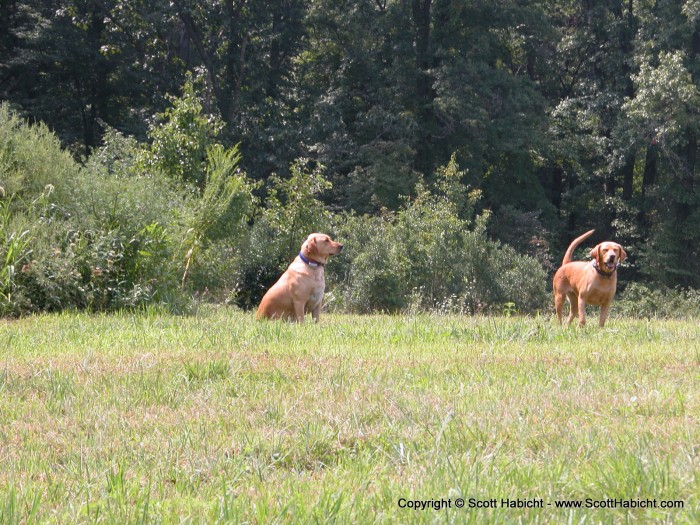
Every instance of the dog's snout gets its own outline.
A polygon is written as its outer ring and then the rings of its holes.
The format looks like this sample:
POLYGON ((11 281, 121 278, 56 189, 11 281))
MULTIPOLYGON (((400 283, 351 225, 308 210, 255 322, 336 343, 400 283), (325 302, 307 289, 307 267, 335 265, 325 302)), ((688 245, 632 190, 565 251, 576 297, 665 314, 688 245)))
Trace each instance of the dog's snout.
POLYGON ((338 247, 338 251, 341 252, 342 252, 342 251, 344 247, 344 245, 343 244, 339 244, 338 247))

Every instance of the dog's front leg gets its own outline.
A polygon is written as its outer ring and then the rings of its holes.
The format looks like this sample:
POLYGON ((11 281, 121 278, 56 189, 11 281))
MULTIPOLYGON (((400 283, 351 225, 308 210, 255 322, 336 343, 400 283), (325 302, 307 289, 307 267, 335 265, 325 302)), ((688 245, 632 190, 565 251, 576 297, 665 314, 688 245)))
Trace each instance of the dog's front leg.
POLYGON ((293 304, 294 304, 294 308, 296 321, 303 324, 304 323, 305 307, 305 303, 299 300, 295 300, 293 304))
POLYGON ((609 312, 610 304, 603 304, 605 305, 601 305, 600 317, 599 321, 599 325, 601 328, 605 326, 604 325, 608 316, 609 312))
POLYGON ((318 301, 320 302, 316 305, 312 311, 312 316, 315 322, 317 323, 319 322, 320 314, 322 307, 322 301, 318 301))
POLYGON ((579 327, 581 327, 585 326, 586 322, 586 309, 585 311, 586 305, 585 301, 579 294, 578 301, 578 311, 579 327))

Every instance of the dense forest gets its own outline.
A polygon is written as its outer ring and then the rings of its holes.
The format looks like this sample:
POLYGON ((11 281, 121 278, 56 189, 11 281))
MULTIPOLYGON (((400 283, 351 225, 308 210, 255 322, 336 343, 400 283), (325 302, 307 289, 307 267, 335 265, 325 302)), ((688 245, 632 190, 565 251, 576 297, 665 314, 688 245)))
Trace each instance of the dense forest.
MULTIPOLYGON (((191 287, 190 293, 222 289, 241 306, 252 306, 265 285, 294 250, 303 226, 327 228, 357 247, 335 266, 339 306, 353 310, 389 310, 459 303, 459 308, 476 311, 489 304, 512 304, 524 311, 546 306, 545 292, 527 280, 547 281, 573 236, 595 227, 597 242, 610 238, 624 245, 631 256, 620 278, 658 290, 700 289, 700 198, 698 191, 700 119, 700 3, 696 0, 225 0, 220 2, 183 0, 87 0, 83 1, 1 0, 0 5, 0 90, 5 126, 0 147, 0 181, 4 194, 5 253, 25 230, 11 225, 10 215, 72 223, 63 229, 85 243, 86 268, 66 303, 108 308, 85 290, 106 271, 94 258, 96 242, 116 233, 148 245, 170 239, 166 264, 180 264, 168 289, 191 287), (60 140, 61 161, 36 161, 67 169, 65 192, 49 173, 30 192, 32 175, 8 137, 24 133, 29 123, 60 140), (121 196, 143 203, 124 206, 123 214, 139 212, 143 221, 128 227, 78 207, 88 199, 87 185, 110 193, 131 185, 121 196), (434 277, 412 283, 416 263, 434 277), (459 254, 460 262, 430 255, 431 250, 459 254), (93 225, 89 237, 75 222, 93 225), (395 287, 407 287, 407 295, 395 298, 395 287), (274 254, 254 251, 261 243, 274 254), (373 242, 372 232, 387 242, 373 242)), ((24 288, 35 290, 18 310, 59 308, 50 295, 73 285, 49 279, 52 271, 36 263, 40 249, 35 245, 22 274, 0 286, 5 297, 25 278, 24 288)), ((168 271, 135 265, 129 287, 168 271)), ((62 256, 82 245, 65 239, 60 243, 62 256)), ((27 235, 53 246, 49 233, 27 235)))

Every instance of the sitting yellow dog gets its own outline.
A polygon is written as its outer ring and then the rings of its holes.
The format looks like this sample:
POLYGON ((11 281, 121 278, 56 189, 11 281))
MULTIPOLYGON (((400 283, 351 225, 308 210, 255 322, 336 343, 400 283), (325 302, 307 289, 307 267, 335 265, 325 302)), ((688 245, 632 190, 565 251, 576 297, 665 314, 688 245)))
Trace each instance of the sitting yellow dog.
POLYGON ((303 323, 305 314, 311 312, 314 320, 318 322, 321 310, 325 287, 324 267, 329 256, 338 254, 343 250, 343 245, 332 240, 328 235, 319 233, 311 233, 304 242, 298 255, 277 282, 267 291, 262 300, 257 311, 256 318, 260 319, 264 318, 292 320, 303 323))

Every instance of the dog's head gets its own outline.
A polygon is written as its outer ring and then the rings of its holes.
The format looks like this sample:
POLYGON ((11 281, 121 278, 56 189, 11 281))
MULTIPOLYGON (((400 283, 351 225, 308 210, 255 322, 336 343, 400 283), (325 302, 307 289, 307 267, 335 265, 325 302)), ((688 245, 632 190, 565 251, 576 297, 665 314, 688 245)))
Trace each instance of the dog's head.
POLYGON ((333 241, 330 236, 320 233, 312 233, 307 238, 302 245, 301 252, 314 260, 325 263, 327 259, 330 255, 337 255, 343 250, 343 244, 333 241))
POLYGON ((626 259, 627 255, 622 246, 614 242, 607 241, 599 244, 590 251, 590 256, 596 260, 599 269, 605 273, 611 273, 615 271, 618 265, 626 259))

